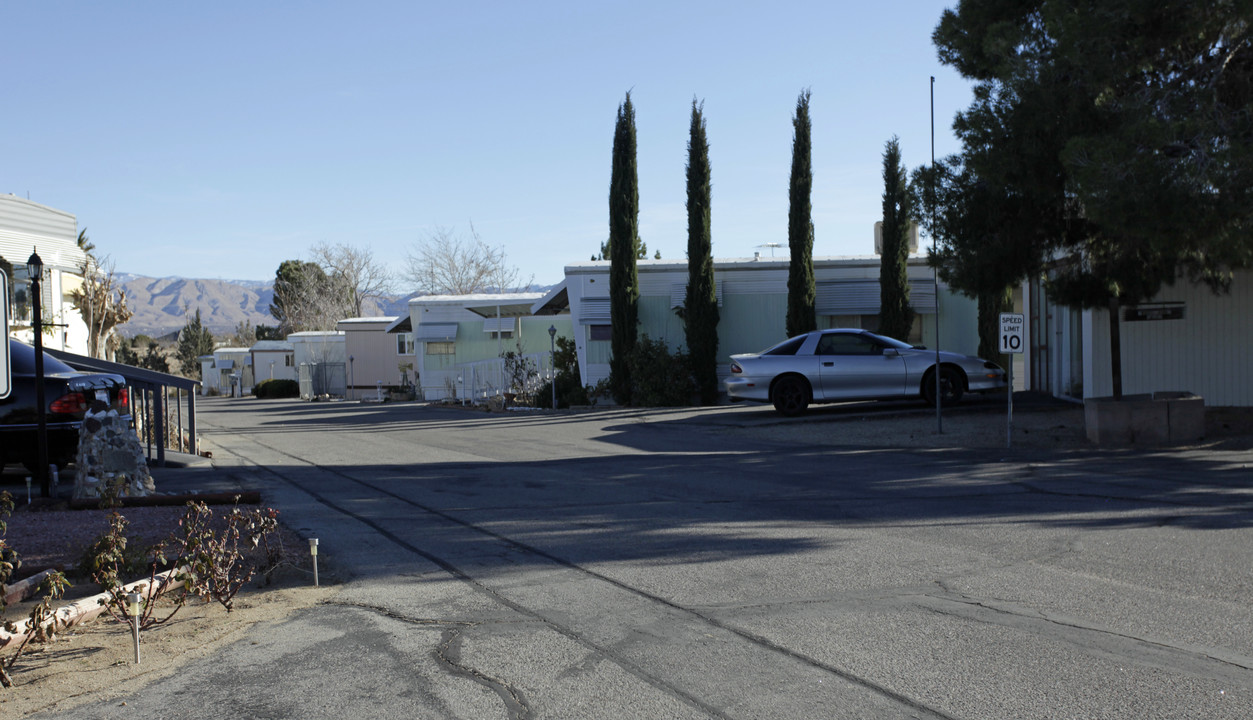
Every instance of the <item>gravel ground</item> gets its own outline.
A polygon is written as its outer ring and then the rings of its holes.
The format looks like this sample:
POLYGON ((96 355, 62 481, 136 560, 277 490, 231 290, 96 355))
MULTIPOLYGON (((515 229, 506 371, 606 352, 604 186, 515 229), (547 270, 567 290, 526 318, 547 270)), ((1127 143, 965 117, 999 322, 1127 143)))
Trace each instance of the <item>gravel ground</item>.
MULTIPOLYGON (((1007 442, 1007 425, 1006 412, 981 411, 976 412, 950 413, 942 417, 943 433, 939 432, 935 414, 928 412, 917 412, 902 416, 869 414, 861 417, 849 417, 830 422, 791 422, 754 430, 769 439, 809 444, 867 447, 934 448, 1004 448, 1007 442)), ((1083 411, 1081 407, 1062 406, 1045 410, 1015 411, 1012 438, 1012 447, 1047 448, 1073 448, 1089 446, 1083 424, 1083 411)))
MULTIPOLYGON (((20 579, 50 568, 72 575, 82 560, 87 547, 108 530, 110 510, 95 509, 85 510, 52 509, 39 505, 19 505, 7 522, 8 530, 4 540, 19 553, 22 564, 14 579, 20 579)), ((118 509, 128 522, 127 531, 128 545, 132 548, 146 548, 166 540, 179 529, 179 522, 187 508, 180 506, 163 507, 134 507, 118 509)), ((280 525, 279 541, 287 548, 299 549, 302 543, 298 537, 280 525)), ((211 506, 217 517, 215 528, 224 526, 221 516, 230 506, 211 506)), ((245 511, 251 506, 241 506, 245 511)))

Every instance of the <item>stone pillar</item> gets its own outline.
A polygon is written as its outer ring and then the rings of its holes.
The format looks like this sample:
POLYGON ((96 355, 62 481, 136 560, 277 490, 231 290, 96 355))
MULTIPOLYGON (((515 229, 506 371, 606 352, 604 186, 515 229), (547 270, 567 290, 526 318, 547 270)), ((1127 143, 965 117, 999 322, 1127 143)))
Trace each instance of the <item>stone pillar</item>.
POLYGON ((81 427, 73 498, 100 498, 109 487, 119 497, 139 497, 155 493, 155 486, 149 471, 142 444, 135 433, 118 413, 103 402, 95 400, 86 415, 81 427))

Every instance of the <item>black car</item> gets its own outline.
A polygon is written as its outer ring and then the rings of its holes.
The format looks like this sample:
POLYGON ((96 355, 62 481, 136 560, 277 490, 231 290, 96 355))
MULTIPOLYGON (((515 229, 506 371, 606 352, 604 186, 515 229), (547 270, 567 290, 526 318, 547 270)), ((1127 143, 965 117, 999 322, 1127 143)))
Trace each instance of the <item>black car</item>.
MULTIPOLYGON (((130 418, 129 395, 125 379, 120 375, 78 371, 44 352, 44 388, 49 462, 61 468, 74 461, 77 452, 80 426, 87 410, 96 399, 106 402, 129 422, 130 418)), ((33 470, 38 464, 38 455, 35 371, 35 348, 10 337, 9 349, 12 378, 10 395, 0 401, 0 467, 9 463, 20 463, 33 470)))

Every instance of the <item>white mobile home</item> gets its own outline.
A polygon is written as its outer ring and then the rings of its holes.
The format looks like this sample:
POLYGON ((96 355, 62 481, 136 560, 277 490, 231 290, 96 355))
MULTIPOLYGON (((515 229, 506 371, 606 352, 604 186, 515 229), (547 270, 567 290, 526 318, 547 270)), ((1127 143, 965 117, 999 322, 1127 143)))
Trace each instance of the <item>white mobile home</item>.
POLYGON ((427 296, 410 299, 408 315, 389 326, 388 333, 412 333, 421 393, 426 400, 455 399, 482 401, 509 391, 502 355, 507 352, 519 353, 543 379, 551 372, 551 347, 554 341, 548 330, 553 327, 556 335, 570 336, 569 315, 534 317, 531 308, 545 296, 540 293, 498 293, 451 296, 427 296))
POLYGON ((240 397, 251 393, 254 382, 252 370, 252 357, 250 348, 224 347, 215 349, 211 356, 202 356, 202 382, 204 394, 215 394, 234 397, 240 397), (205 362, 204 358, 212 358, 212 362, 205 362))
MULTIPOLYGON (((1216 295, 1203 285, 1192 285, 1184 279, 1162 289, 1150 302, 1120 308, 1120 331, 1123 393, 1129 395, 1160 392, 1187 391, 1201 396, 1207 406, 1253 407, 1253 382, 1249 378, 1249 353, 1253 346, 1253 271, 1245 270, 1235 273, 1229 294, 1216 295)), ((1028 317, 1030 333, 1026 359, 1030 389, 1077 400, 1109 396, 1113 393, 1108 310, 1079 310, 1057 305, 1050 299, 1042 278, 1024 287, 1024 311, 1028 317)))
POLYGON ((256 383, 268 380, 298 380, 297 368, 294 359, 294 348, 291 342, 284 341, 267 340, 256 342, 250 349, 256 383))
POLYGON ((33 342, 27 261, 35 250, 44 264, 41 298, 43 321, 55 325, 53 334, 44 336, 43 342, 46 347, 88 356, 88 331, 80 313, 74 308, 69 294, 83 286, 82 270, 87 255, 77 244, 78 229, 75 215, 8 194, 0 196, 0 255, 11 267, 9 278, 9 297, 2 300, 9 303, 9 324, 11 335, 28 343, 33 342))
MULTIPOLYGON (((719 306, 719 376, 728 375, 730 354, 759 351, 784 339, 787 301, 788 258, 753 258, 714 260, 716 290, 719 306)), ((611 350, 609 262, 597 261, 566 266, 566 279, 534 307, 537 313, 568 307, 572 319, 582 383, 588 386, 608 377, 611 350)), ((880 299, 880 260, 878 256, 814 258, 813 264, 817 287, 817 313, 819 328, 844 327, 877 328, 880 299)), ((977 309, 974 301, 937 285, 934 272, 920 256, 910 256, 908 264, 912 304, 917 315, 910 341, 935 348, 937 297, 940 316, 939 341, 942 350, 974 354, 978 348, 977 309)), ((674 350, 685 348, 683 323, 676 311, 684 303, 688 273, 687 261, 638 260, 640 335, 664 341, 674 350)))
POLYGON ((414 355, 414 341, 412 332, 387 333, 387 329, 400 318, 386 317, 352 318, 337 322, 337 329, 344 333, 348 367, 347 399, 373 398, 381 391, 416 384, 416 359, 414 355))

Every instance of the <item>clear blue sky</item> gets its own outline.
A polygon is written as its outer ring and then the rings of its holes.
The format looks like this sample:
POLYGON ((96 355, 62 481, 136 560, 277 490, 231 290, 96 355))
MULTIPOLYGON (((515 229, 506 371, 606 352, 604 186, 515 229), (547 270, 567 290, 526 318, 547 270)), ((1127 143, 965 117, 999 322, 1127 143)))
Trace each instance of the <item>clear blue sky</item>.
POLYGON ((947 3, 926 1, 838 2, 351 2, 4 2, 0 16, 0 63, 5 69, 0 117, 0 190, 74 213, 95 244, 121 271, 156 276, 270 280, 283 259, 308 258, 310 246, 321 241, 368 247, 376 258, 401 271, 409 248, 438 225, 466 231, 471 220, 486 243, 503 246, 524 277, 546 285, 560 281, 564 264, 587 261, 607 236, 610 160, 616 109, 629 89, 637 109, 641 238, 668 260, 686 257, 685 168, 691 100, 703 97, 711 147, 714 256, 746 258, 766 242, 785 243, 793 111, 800 90, 812 89, 815 256, 873 253, 873 224, 881 214, 883 143, 897 134, 910 169, 930 160, 929 76, 935 75, 936 157, 958 150, 950 128, 953 114, 970 103, 970 84, 938 63, 930 35, 947 3))

